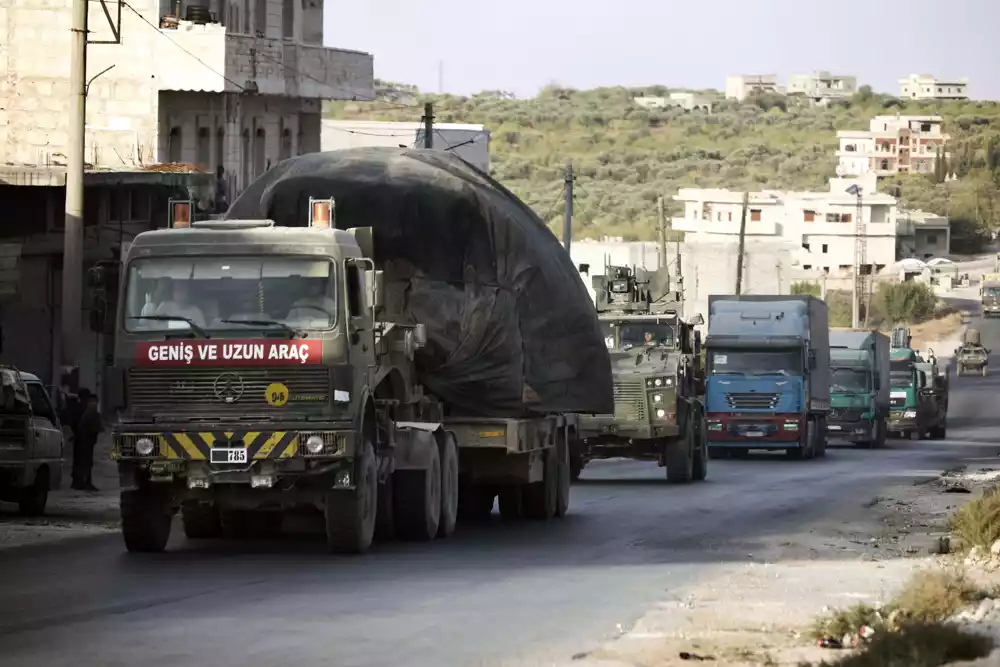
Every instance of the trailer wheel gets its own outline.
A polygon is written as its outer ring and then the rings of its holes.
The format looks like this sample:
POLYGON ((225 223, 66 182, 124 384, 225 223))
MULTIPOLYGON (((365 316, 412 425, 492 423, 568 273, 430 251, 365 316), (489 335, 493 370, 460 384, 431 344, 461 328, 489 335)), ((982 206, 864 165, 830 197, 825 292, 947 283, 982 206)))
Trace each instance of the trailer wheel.
POLYGON ((23 516, 34 517, 44 515, 50 488, 49 473, 48 468, 42 467, 37 470, 32 484, 21 490, 18 500, 19 510, 23 516))
POLYGON ((558 465, 558 471, 557 498, 555 516, 560 519, 565 516, 569 510, 571 487, 571 464, 570 453, 572 445, 568 441, 565 446, 556 448, 558 465))
POLYGON ((349 491, 329 489, 325 493, 324 514, 327 546, 330 553, 351 554, 364 553, 371 547, 374 535, 378 503, 378 470, 372 442, 366 438, 360 444, 360 457, 357 463, 356 489, 349 491))
POLYGON ((401 538, 414 541, 431 541, 437 536, 440 524, 442 503, 441 462, 437 446, 429 449, 431 459, 426 470, 409 470, 397 471, 394 475, 394 509, 397 532, 401 538))
POLYGON ((222 531, 219 513, 215 507, 207 503, 185 502, 181 509, 182 522, 185 535, 188 539, 209 539, 219 537, 222 531))
POLYGON ((501 518, 506 521, 517 521, 523 518, 523 506, 522 487, 519 485, 505 485, 499 488, 498 501, 501 518))
POLYGON ((147 488, 141 488, 137 490, 125 491, 120 492, 120 506, 122 525, 122 532, 128 552, 153 553, 163 552, 168 542, 171 530, 172 514, 169 506, 159 493, 147 488))
POLYGON ((555 448, 551 447, 542 452, 543 460, 543 477, 541 481, 524 485, 522 489, 522 506, 525 517, 529 519, 541 521, 550 519, 555 515, 556 511, 559 481, 559 464, 555 448))
POLYGON ((454 533, 458 516, 459 494, 459 462, 457 445, 453 434, 446 432, 439 443, 441 475, 440 479, 441 487, 440 497, 441 503, 438 537, 449 537, 454 533))

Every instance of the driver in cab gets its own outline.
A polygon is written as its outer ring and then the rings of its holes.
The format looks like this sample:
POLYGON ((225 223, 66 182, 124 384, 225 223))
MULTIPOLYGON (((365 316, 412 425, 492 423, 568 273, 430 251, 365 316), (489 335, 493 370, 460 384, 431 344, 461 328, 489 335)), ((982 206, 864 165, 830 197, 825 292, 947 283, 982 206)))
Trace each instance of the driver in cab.
POLYGON ((159 315, 188 318, 197 326, 206 327, 206 321, 202 310, 192 302, 189 285, 184 281, 174 281, 171 286, 170 298, 156 306, 155 314, 159 315))

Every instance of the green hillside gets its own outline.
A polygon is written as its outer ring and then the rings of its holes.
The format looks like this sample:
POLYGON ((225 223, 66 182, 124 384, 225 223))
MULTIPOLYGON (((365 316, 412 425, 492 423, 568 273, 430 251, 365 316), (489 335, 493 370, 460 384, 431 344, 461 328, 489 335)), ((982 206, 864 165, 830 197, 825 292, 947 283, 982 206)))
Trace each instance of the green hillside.
MULTIPOLYGON (((992 102, 905 103, 864 90, 850 101, 827 107, 814 107, 783 96, 764 95, 742 103, 721 100, 714 113, 642 109, 631 102, 633 91, 621 87, 579 91, 551 86, 532 99, 511 99, 500 92, 486 92, 470 97, 427 95, 411 106, 383 102, 329 104, 327 116, 376 120, 420 120, 423 101, 433 101, 436 122, 482 123, 492 131, 491 153, 493 175, 530 204, 555 229, 560 228, 562 181, 566 162, 572 159, 577 179, 575 234, 582 237, 621 236, 630 239, 654 239, 656 196, 671 197, 679 187, 727 187, 733 189, 824 189, 836 166, 837 130, 866 130, 871 116, 882 114, 941 114, 946 120, 946 129, 952 136, 950 170, 958 173, 959 181, 937 184, 934 177, 917 175, 886 182, 883 187, 900 195, 906 205, 958 218, 959 235, 970 237, 978 229, 1000 228, 1000 106, 992 102)), ((647 95, 664 95, 667 88, 644 88, 647 95)))

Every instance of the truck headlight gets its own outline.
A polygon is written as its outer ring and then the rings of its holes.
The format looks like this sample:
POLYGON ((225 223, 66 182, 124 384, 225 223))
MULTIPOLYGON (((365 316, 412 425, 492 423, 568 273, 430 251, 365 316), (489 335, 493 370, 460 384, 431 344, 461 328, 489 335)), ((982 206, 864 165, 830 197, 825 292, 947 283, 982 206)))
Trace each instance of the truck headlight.
POLYGON ((318 435, 312 435, 307 438, 305 443, 306 449, 310 454, 317 455, 323 452, 325 444, 323 438, 318 435))
POLYGON ((155 449, 155 442, 150 438, 144 437, 136 440, 135 446, 135 450, 138 455, 144 457, 152 455, 155 449))
POLYGON ((916 418, 916 412, 912 410, 908 410, 903 413, 903 417, 908 419, 912 418, 916 418))
POLYGON ((646 384, 647 388, 652 388, 671 387, 673 384, 673 378, 669 377, 655 377, 646 379, 646 384))
POLYGON ((659 393, 655 394, 654 393, 652 397, 654 403, 661 403, 663 400, 663 395, 659 393))
POLYGON ((657 409, 655 414, 658 419, 664 419, 666 416, 666 412, 665 410, 661 408, 662 409, 657 409))

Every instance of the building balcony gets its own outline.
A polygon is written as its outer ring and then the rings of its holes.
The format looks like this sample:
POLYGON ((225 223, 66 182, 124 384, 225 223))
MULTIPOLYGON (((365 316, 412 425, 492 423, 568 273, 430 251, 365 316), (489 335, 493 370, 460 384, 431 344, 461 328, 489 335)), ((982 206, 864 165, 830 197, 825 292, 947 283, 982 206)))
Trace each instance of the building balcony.
POLYGON ((160 91, 249 92, 265 95, 331 100, 374 100, 373 56, 366 53, 304 44, 284 39, 276 39, 229 33, 224 26, 214 23, 200 25, 181 21, 176 28, 162 28, 161 33, 169 39, 154 39, 156 70, 156 80, 160 91))

